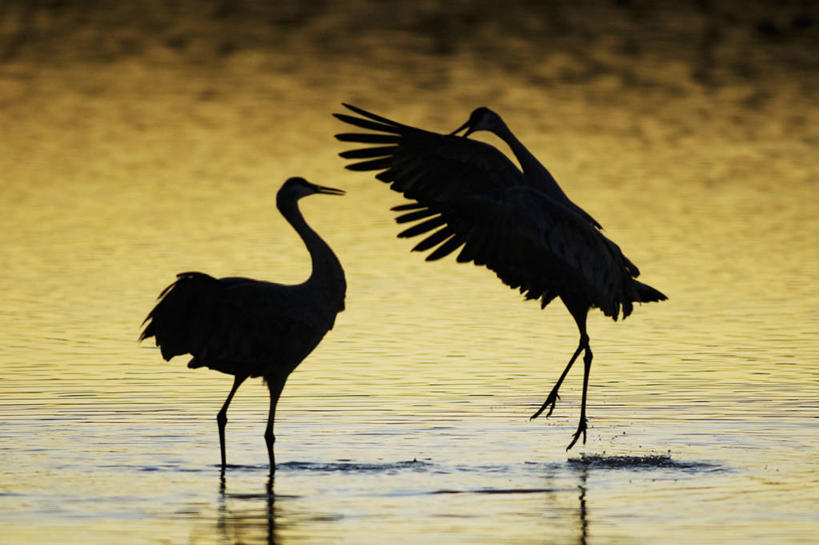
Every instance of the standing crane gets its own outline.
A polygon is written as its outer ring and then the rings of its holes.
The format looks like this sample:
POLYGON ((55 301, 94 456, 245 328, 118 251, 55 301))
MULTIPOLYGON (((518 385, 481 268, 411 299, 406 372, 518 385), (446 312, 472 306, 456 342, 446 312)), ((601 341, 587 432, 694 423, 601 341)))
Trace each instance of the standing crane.
POLYGON ((667 297, 657 290, 636 280, 639 270, 601 230, 601 225, 568 198, 547 169, 528 151, 496 113, 485 107, 475 109, 467 122, 450 134, 440 134, 401 124, 351 105, 343 104, 356 115, 334 114, 339 120, 369 132, 344 133, 336 135, 337 140, 369 145, 339 154, 344 158, 355 160, 345 168, 355 171, 379 171, 375 177, 412 202, 394 207, 398 224, 413 224, 398 234, 403 238, 425 236, 412 251, 431 251, 425 260, 437 260, 459 250, 457 262, 471 262, 491 268, 504 283, 545 307, 556 297, 560 297, 581 332, 578 346, 541 407, 531 416, 532 420, 548 409, 546 417, 550 416, 559 398, 558 390, 579 354, 584 351, 584 380, 579 424, 567 449, 571 449, 582 435, 585 444, 587 431, 586 404, 589 375, 593 356, 586 327, 588 310, 598 308, 610 318, 627 317, 632 311, 634 302, 664 301, 667 297), (488 144, 467 138, 471 133, 484 130, 495 134, 507 144, 520 164, 520 169, 499 150, 488 144))
POLYGON ((312 273, 305 282, 295 285, 286 285, 238 277, 215 278, 201 272, 185 272, 177 275, 177 280, 160 293, 158 302, 145 319, 139 341, 154 337, 164 359, 168 360, 177 355, 192 354, 188 368, 206 367, 234 376, 233 385, 217 416, 222 470, 226 467, 225 440, 226 412, 235 392, 248 377, 263 377, 270 394, 269 416, 264 436, 269 456, 271 474, 275 471, 273 426, 276 405, 289 375, 317 345, 334 324, 336 315, 344 309, 346 282, 342 266, 331 249, 305 221, 298 207, 298 199, 313 194, 344 195, 343 191, 314 184, 300 177, 287 179, 277 194, 277 208, 304 241, 312 261, 312 273))

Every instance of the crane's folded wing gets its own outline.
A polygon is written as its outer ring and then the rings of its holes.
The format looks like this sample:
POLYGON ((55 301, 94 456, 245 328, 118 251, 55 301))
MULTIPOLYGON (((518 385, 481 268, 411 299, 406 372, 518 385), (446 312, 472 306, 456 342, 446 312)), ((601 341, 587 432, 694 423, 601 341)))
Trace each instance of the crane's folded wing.
POLYGON ((194 355, 188 367, 207 367, 227 373, 254 376, 265 375, 272 365, 282 369, 294 367, 318 344, 327 328, 323 326, 328 317, 302 304, 294 304, 295 294, 285 286, 241 278, 216 279, 203 273, 181 273, 177 280, 161 294, 160 300, 148 316, 140 340, 154 335, 164 359, 169 360, 174 356, 184 354, 194 355))

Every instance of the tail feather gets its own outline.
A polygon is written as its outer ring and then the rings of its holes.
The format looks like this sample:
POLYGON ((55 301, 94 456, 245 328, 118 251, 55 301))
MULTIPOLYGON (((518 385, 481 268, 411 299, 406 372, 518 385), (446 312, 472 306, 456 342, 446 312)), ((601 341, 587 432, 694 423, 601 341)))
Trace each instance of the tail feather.
POLYGON ((638 302, 654 302, 666 300, 668 296, 648 285, 635 280, 633 280, 634 288, 634 293, 637 297, 632 300, 638 302))
POLYGON ((210 309, 218 296, 220 285, 217 279, 202 273, 191 272, 179 274, 177 280, 165 289, 159 296, 159 300, 143 322, 144 328, 139 337, 140 341, 155 336, 156 345, 160 347, 163 358, 169 361, 173 356, 189 353, 197 353, 201 351, 208 333, 206 318, 211 314, 210 309))

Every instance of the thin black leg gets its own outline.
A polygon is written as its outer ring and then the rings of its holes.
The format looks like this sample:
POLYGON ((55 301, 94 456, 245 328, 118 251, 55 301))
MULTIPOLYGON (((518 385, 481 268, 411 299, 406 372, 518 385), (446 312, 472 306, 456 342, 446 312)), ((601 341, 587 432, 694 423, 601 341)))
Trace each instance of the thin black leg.
POLYGON ((223 472, 226 465, 225 436, 225 428, 227 421, 227 409, 235 393, 239 387, 247 377, 246 376, 235 376, 233 385, 222 407, 217 415, 217 421, 219 429, 219 434, 221 458, 221 466, 223 472))
POLYGON ((571 442, 567 448, 567 450, 571 449, 578 440, 582 433, 584 445, 586 441, 587 420, 586 417, 586 404, 588 383, 593 355, 591 350, 587 343, 584 355, 584 369, 583 392, 581 406, 581 412, 578 427, 571 442))
POLYGON ((581 337, 579 345, 559 378, 553 387, 547 398, 542 405, 530 418, 530 420, 537 418, 548 406, 550 408, 545 417, 548 418, 552 413, 555 407, 556 402, 559 398, 558 391, 561 385, 576 359, 584 347, 584 338, 581 337))
POLYGON ((275 466, 274 445, 275 441, 274 428, 275 411, 279 399, 287 378, 287 376, 282 377, 274 376, 272 377, 266 377, 266 380, 270 396, 270 404, 268 421, 264 435, 269 457, 271 476, 275 471, 275 466))
POLYGON ((586 324, 589 307, 586 302, 561 295, 561 298, 575 321, 580 333, 580 340, 578 346, 569 363, 541 408, 533 417, 539 415, 547 406, 552 405, 547 417, 551 413, 558 398, 557 391, 570 368, 578 356, 581 350, 584 350, 584 373, 580 420, 576 431, 566 450, 572 449, 582 434, 584 445, 586 440, 587 421, 586 416, 586 405, 588 385, 593 354, 590 348, 589 338, 586 328, 586 324))

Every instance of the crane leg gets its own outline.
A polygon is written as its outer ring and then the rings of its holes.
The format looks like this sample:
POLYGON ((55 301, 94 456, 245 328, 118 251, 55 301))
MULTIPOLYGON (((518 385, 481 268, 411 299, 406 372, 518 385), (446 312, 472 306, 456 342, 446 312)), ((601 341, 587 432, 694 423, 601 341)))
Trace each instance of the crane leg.
POLYGON ((586 415, 586 405, 588 382, 593 355, 587 341, 584 357, 584 369, 583 392, 581 406, 581 411, 580 418, 577 430, 574 434, 571 442, 567 448, 567 451, 571 449, 578 440, 582 433, 584 445, 586 441, 587 422, 586 415))
POLYGON ((586 321, 589 308, 587 304, 567 296, 560 296, 575 321, 580 333, 580 338, 578 346, 544 403, 531 418, 536 418, 548 407, 547 417, 551 414, 559 397, 558 391, 562 383, 581 351, 584 351, 584 374, 580 421, 567 450, 571 449, 582 435, 584 444, 586 440, 587 421, 586 416, 586 404, 589 376, 593 354, 590 347, 590 340, 586 328, 586 321))
POLYGON ((275 411, 279 399, 287 378, 287 375, 281 377, 275 376, 265 377, 270 395, 270 404, 268 421, 264 435, 269 457, 271 476, 275 471, 275 467, 274 444, 275 443, 274 426, 275 411))
POLYGON ((588 343, 588 337, 581 336, 579 344, 576 350, 559 378, 553 387, 547 398, 542 405, 530 418, 530 420, 537 418, 548 406, 549 409, 545 417, 548 418, 552 413, 559 398, 558 391, 569 371, 580 353, 588 343))
POLYGON ((221 466, 223 472, 226 465, 225 438, 225 429, 227 421, 227 409, 235 393, 239 387, 247 377, 238 375, 235 376, 233 385, 222 407, 217 415, 217 421, 219 430, 219 434, 221 458, 221 466))

